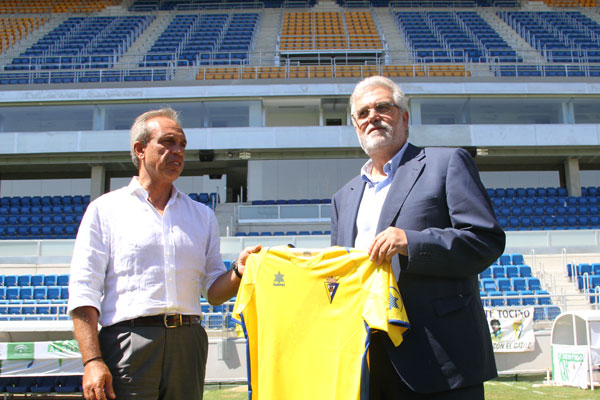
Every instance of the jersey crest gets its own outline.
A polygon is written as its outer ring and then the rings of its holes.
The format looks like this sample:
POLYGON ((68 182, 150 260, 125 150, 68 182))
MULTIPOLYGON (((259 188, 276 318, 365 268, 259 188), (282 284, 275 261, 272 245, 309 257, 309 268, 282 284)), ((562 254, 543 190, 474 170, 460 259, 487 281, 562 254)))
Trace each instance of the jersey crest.
POLYGON ((333 300, 339 285, 338 279, 334 277, 327 277, 325 281, 325 287, 330 304, 331 304, 333 300))

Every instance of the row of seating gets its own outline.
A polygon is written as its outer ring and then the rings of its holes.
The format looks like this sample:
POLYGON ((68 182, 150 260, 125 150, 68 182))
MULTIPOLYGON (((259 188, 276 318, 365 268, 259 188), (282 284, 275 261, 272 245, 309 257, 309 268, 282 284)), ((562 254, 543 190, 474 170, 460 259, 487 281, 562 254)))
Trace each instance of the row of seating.
POLYGON ((548 62, 600 62, 600 44, 597 39, 600 32, 600 25, 588 17, 577 11, 555 11, 541 12, 519 11, 500 11, 496 14, 525 39, 534 48, 541 51, 548 62))
POLYGON ((0 274, 0 286, 4 286, 8 287, 13 286, 68 286, 69 282, 69 274, 19 274, 21 275, 13 274, 6 274, 8 275, 0 274))
POLYGON ((54 393, 61 394, 82 393, 82 375, 60 375, 58 376, 33 376, 11 377, 0 377, 0 393, 19 394, 30 394, 28 393, 43 394, 54 393))
POLYGON ((586 216, 588 215, 576 216, 570 215, 568 216, 523 216, 517 217, 513 216, 509 217, 497 216, 498 222, 505 230, 535 231, 536 230, 559 230, 600 229, 600 216, 596 215, 586 216))
MULTIPOLYGON (((563 197, 565 198, 569 196, 567 189, 564 187, 537 187, 515 188, 510 187, 506 188, 490 188, 486 189, 490 199, 495 197, 502 198, 533 197, 563 197)), ((582 193, 582 197, 589 197, 587 196, 595 197, 600 196, 600 187, 592 186, 583 186, 581 189, 582 193)))
POLYGON ((479 278, 515 278, 519 277, 522 278, 527 278, 532 276, 532 271, 530 266, 525 264, 515 265, 501 265, 493 264, 485 270, 480 273, 479 278))
POLYGON ((327 230, 323 231, 319 230, 315 230, 309 231, 303 230, 301 231, 276 231, 270 232, 272 231, 254 232, 236 232, 235 235, 237 237, 255 237, 259 236, 263 237, 268 236, 294 236, 301 235, 299 236, 314 235, 330 235, 331 231, 327 230))
POLYGON ((49 300, 68 299, 69 295, 68 286, 8 286, 10 287, 0 286, 0 300, 49 300))
MULTIPOLYGON (((580 65, 563 64, 561 65, 490 65, 490 71, 497 77, 600 77, 600 67, 596 65, 590 65, 586 64, 580 65)), ((582 62, 584 63, 591 62, 587 53, 576 59, 572 57, 573 60, 567 62, 582 62)))
POLYGON ((570 263, 566 264, 566 274, 571 280, 573 276, 577 276, 586 274, 591 275, 600 275, 600 262, 596 263, 584 263, 574 264, 570 263))
POLYGON ((525 264, 524 260, 523 255, 519 253, 515 253, 509 254, 505 253, 500 256, 492 265, 521 265, 525 264))
POLYGON ((88 13, 102 11, 105 7, 119 4, 122 0, 87 0, 82 2, 81 0, 3 0, 0 4, 0 14, 42 14, 65 13, 88 13))
POLYGON ((381 75, 389 77, 460 77, 471 76, 471 72, 463 65, 452 65, 445 64, 441 65, 313 65, 268 67, 254 66, 226 67, 213 67, 201 68, 196 76, 196 80, 228 80, 251 79, 297 79, 320 78, 361 78, 376 75, 381 75))
POLYGON ((224 1, 218 2, 214 0, 134 0, 129 7, 129 11, 161 11, 184 10, 205 10, 233 8, 237 9, 242 8, 280 8, 284 6, 289 7, 311 7, 315 5, 318 0, 303 0, 302 2, 290 3, 284 0, 255 0, 246 2, 242 1, 224 1))
MULTIPOLYGON (((17 196, 0 198, 0 240, 33 239, 71 239, 75 238, 81 221, 89 200, 89 196, 17 196)), ((214 210, 220 200, 218 193, 203 193, 188 193, 193 200, 203 203, 214 210)))
POLYGON ((545 290, 523 290, 519 291, 509 290, 507 291, 498 291, 480 292, 481 299, 484 306, 491 307, 518 306, 541 305, 552 305, 549 292, 545 290))
POLYGON ((57 196, 22 196, 0 197, 0 207, 19 206, 46 206, 69 205, 87 205, 90 201, 90 195, 65 195, 61 196, 55 195, 57 196))
POLYGON ((0 299, 0 321, 41 321, 68 320, 69 316, 66 314, 67 304, 67 299, 43 299, 37 300, 31 299, 23 300, 19 299, 7 300, 0 299))
POLYGON ((250 205, 283 205, 290 204, 288 205, 305 204, 331 204, 331 198, 320 199, 316 199, 280 199, 274 200, 270 199, 266 200, 252 200, 250 205))
POLYGON ((505 277, 493 278, 480 278, 479 281, 481 291, 485 292, 498 291, 505 291, 512 290, 516 291, 527 290, 542 290, 540 279, 531 275, 527 277, 515 277, 509 278, 505 277))

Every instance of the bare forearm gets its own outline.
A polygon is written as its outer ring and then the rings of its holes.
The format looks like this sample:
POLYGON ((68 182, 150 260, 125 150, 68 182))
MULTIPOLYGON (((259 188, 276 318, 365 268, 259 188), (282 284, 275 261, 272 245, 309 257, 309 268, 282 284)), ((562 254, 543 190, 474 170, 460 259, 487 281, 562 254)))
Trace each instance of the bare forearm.
POLYGON ((72 311, 71 315, 73 322, 74 330, 74 334, 79 346, 83 361, 85 361, 95 357, 101 356, 101 352, 98 337, 98 311, 93 307, 88 306, 84 307, 79 307, 72 311))
POLYGON ((227 271, 217 278, 208 291, 207 295, 209 303, 216 305, 221 304, 229 300, 236 295, 241 280, 236 276, 233 270, 227 271))

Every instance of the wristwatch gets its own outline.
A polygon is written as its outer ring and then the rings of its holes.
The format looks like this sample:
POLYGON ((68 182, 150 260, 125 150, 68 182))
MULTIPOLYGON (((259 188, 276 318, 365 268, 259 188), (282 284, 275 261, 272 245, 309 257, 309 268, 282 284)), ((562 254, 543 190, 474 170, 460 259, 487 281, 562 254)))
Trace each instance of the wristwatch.
POLYGON ((238 269, 238 264, 237 259, 233 262, 232 267, 232 268, 236 276, 240 279, 242 279, 242 273, 241 275, 238 269))

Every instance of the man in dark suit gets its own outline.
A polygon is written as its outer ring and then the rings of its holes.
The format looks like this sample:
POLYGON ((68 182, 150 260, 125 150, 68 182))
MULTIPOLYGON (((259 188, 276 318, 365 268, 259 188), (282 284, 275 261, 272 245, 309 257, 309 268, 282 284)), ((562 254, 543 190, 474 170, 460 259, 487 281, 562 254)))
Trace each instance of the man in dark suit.
POLYGON ((489 329, 480 300, 477 275, 501 255, 505 245, 505 235, 496 220, 492 207, 473 160, 465 150, 449 148, 420 148, 408 143, 408 102, 404 94, 395 83, 385 77, 369 77, 357 85, 350 99, 353 123, 361 145, 370 158, 358 175, 333 196, 331 244, 367 249, 373 261, 391 260, 411 326, 402 344, 395 348, 385 334, 375 333, 369 346, 371 399, 484 399, 483 382, 497 376, 489 329))

